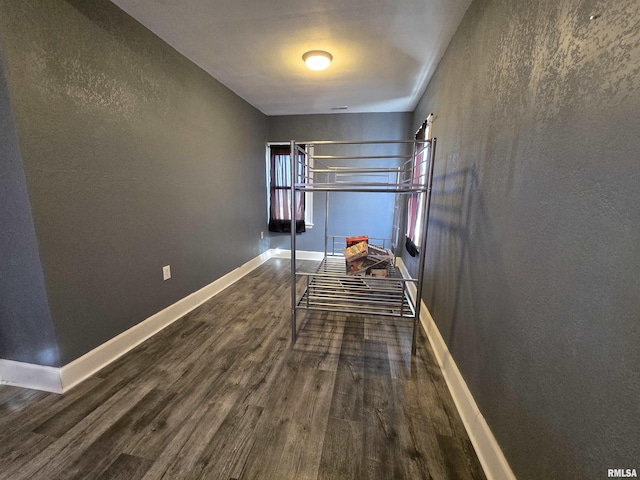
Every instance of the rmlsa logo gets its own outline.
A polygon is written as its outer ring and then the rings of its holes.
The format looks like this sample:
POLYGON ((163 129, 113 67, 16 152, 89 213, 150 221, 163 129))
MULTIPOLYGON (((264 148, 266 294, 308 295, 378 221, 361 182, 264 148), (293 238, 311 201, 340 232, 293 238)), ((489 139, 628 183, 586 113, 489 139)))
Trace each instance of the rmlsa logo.
POLYGON ((608 469, 608 477, 613 478, 637 478, 637 473, 636 469, 625 469, 619 468, 621 469, 608 469))

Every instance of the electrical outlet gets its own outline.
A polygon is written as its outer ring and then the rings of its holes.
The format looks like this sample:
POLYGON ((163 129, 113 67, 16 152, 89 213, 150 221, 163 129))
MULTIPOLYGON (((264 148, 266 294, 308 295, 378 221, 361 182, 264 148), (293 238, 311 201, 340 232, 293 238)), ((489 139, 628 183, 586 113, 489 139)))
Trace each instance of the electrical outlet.
POLYGON ((264 233, 265 232, 261 231, 260 238, 263 239, 264 237, 264 233))
POLYGON ((163 280, 167 280, 171 278, 171 274, 170 265, 168 265, 163 267, 163 280))

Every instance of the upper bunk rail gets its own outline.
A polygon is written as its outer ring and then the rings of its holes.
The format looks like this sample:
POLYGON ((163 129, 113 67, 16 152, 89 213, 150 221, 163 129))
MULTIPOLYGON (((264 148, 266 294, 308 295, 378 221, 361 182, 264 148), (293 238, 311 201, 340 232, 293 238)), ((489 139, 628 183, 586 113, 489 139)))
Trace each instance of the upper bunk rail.
POLYGON ((316 145, 366 145, 370 144, 374 145, 387 144, 400 144, 411 145, 415 143, 429 143, 431 140, 372 140, 368 141, 356 140, 334 141, 325 141, 317 140, 315 141, 296 141, 298 144, 315 146, 316 145))
POLYGON ((309 159, 328 160, 363 160, 394 159, 410 159, 414 157, 411 155, 375 155, 361 156, 339 155, 308 155, 309 159))
POLYGON ((297 153, 294 157, 296 165, 296 180, 293 187, 300 191, 389 192, 404 194, 426 192, 426 175, 429 158, 428 151, 431 140, 393 140, 387 141, 377 140, 375 141, 324 141, 292 142, 292 147, 297 153), (390 146, 389 152, 376 152, 372 154, 353 155, 352 149, 324 152, 332 146, 354 146, 363 145, 390 146), (321 147, 319 153, 317 147, 321 147))
POLYGON ((310 173, 326 173, 339 175, 352 174, 386 173, 392 173, 396 174, 407 170, 400 170, 397 168, 387 168, 367 167, 363 168, 349 167, 343 167, 335 166, 337 167, 317 168, 309 168, 310 173))
POLYGON ((342 182, 340 183, 326 184, 312 183, 314 184, 298 183, 295 184, 295 189, 302 192, 321 191, 363 192, 366 193, 385 193, 385 192, 401 194, 413 194, 427 191, 427 186, 410 185, 404 186, 395 184, 367 182, 357 183, 352 183, 342 182))

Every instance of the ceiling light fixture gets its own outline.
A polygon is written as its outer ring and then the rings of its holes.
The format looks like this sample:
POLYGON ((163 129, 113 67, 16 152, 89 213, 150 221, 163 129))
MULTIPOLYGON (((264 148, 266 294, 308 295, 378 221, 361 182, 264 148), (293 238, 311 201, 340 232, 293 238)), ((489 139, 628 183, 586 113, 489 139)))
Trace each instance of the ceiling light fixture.
POLYGON ((330 64, 333 58, 331 54, 325 51, 317 50, 312 50, 314 51, 309 51, 303 54, 302 58, 308 68, 317 71, 326 69, 330 64))

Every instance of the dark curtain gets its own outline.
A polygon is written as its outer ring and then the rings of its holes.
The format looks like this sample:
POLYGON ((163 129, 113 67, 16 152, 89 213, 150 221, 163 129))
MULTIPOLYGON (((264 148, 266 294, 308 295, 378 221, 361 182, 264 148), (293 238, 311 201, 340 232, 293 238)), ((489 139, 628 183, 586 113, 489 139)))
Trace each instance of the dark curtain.
MULTIPOLYGON (((291 171, 290 146, 270 146, 270 208, 269 231, 274 232, 287 233, 291 233, 291 218, 290 207, 292 190, 291 185, 291 171)), ((305 231, 305 215, 304 192, 296 192, 296 233, 301 233, 305 231)))

